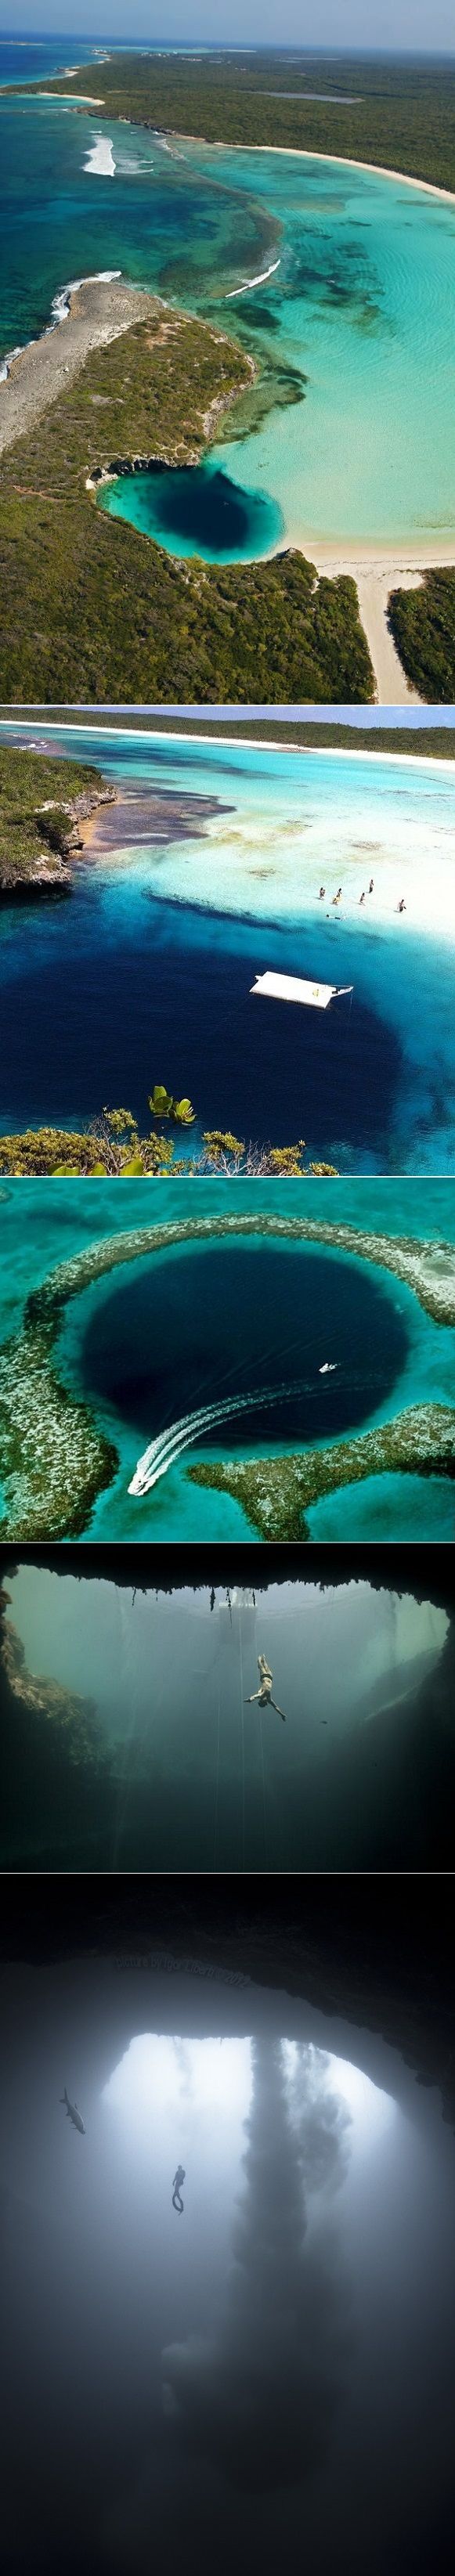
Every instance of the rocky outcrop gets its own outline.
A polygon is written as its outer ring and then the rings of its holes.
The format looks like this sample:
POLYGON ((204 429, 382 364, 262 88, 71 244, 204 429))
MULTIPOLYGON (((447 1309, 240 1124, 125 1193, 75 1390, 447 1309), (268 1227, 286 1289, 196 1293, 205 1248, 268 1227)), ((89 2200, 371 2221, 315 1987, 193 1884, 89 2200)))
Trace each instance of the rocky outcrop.
POLYGON ((99 806, 116 803, 117 790, 112 786, 100 783, 99 788, 77 794, 71 798, 47 798, 35 811, 37 842, 41 836, 46 845, 30 860, 28 852, 23 861, 15 855, 10 862, 5 852, 0 859, 0 895, 11 901, 28 902, 36 897, 57 898, 72 891, 72 871, 68 861, 85 848, 82 825, 89 821, 99 806))
POLYGON ((308 1541, 310 1534, 305 1514, 323 1497, 381 1474, 407 1474, 455 1479, 455 1411, 439 1404, 413 1406, 370 1432, 297 1454, 256 1459, 201 1462, 187 1467, 188 1479, 198 1486, 229 1494, 240 1506, 262 1542, 308 1541))
POLYGON ((91 1765, 99 1759, 102 1748, 96 1722, 95 1703, 68 1690, 51 1677, 33 1674, 28 1668, 24 1648, 12 1622, 5 1614, 11 1597, 4 1590, 0 1595, 0 1655, 3 1672, 10 1692, 26 1714, 48 1724, 54 1733, 65 1738, 69 1761, 75 1765, 91 1765))

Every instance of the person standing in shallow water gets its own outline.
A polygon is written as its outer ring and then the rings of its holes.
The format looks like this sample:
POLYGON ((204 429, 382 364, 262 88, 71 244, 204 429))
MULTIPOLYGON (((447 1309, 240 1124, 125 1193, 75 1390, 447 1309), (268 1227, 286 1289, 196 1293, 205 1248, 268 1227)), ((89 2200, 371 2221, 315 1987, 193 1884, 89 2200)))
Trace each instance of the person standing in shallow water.
POLYGON ((285 1714, 272 1699, 271 1694, 273 1675, 263 1655, 259 1655, 257 1660, 260 1680, 260 1687, 256 1693, 249 1695, 245 1704, 249 1705, 256 1701, 260 1707, 271 1706, 285 1723, 285 1714))
POLYGON ((173 2183, 172 2196, 172 2205, 179 2214, 183 2214, 184 2205, 181 2196, 181 2187, 185 2179, 185 2170, 179 2165, 176 2172, 173 2183))

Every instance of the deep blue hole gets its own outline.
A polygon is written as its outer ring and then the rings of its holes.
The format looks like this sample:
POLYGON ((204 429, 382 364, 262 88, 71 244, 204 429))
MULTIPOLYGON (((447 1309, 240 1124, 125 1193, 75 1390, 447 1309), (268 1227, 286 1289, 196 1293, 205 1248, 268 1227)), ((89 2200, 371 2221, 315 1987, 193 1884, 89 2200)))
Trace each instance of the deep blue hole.
MULTIPOLYGON (((144 1442, 187 1413, 236 1394, 275 1394, 272 1406, 259 1402, 229 1421, 220 1437, 226 1455, 257 1440, 266 1446, 282 1439, 286 1446, 344 1432, 366 1422, 390 1394, 406 1359, 407 1341, 403 1320, 389 1291, 361 1266, 303 1247, 279 1246, 264 1238, 249 1242, 229 1240, 142 1261, 92 1304, 79 1358, 78 1375, 92 1400, 101 1397, 144 1442), (335 1374, 320 1377, 320 1367, 327 1360, 337 1362, 335 1374), (295 1389, 289 1402, 280 1391, 284 1384, 295 1389)), ((214 1446, 221 1445, 215 1428, 214 1446)))
POLYGON ((175 553, 198 553, 212 561, 261 556, 277 543, 283 524, 281 511, 276 503, 260 492, 245 492, 222 470, 203 463, 194 467, 168 468, 158 464, 119 477, 115 483, 101 489, 100 500, 111 516, 119 515, 175 553))

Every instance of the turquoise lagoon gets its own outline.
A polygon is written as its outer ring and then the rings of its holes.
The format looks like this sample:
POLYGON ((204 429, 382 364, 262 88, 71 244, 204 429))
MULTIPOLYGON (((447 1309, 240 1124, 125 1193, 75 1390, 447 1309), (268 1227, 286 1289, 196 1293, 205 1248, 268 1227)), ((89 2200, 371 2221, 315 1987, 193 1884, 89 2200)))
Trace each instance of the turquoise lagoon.
POLYGON ((50 1122, 78 1126, 107 1103, 129 1105, 143 1126, 154 1081, 191 1095, 197 1112, 196 1146, 205 1127, 226 1127, 248 1141, 283 1144, 304 1135, 310 1158, 333 1162, 341 1172, 453 1173, 455 1167, 454 764, 377 754, 290 751, 254 745, 45 726, 29 728, 3 725, 1 740, 38 741, 98 762, 120 793, 94 848, 74 864, 73 897, 62 903, 0 906, 0 1126, 3 1132, 50 1122), (325 1014, 251 997, 253 978, 267 968, 354 988, 325 1014), (342 883, 341 907, 331 900, 342 883))
MULTIPOLYGON (((412 1404, 455 1404, 454 1331, 433 1322, 408 1288, 392 1275, 330 1247, 280 1245, 257 1236, 245 1245, 245 1298, 240 1279, 242 1238, 171 1247, 91 1282, 66 1308, 51 1365, 73 1396, 84 1395, 97 1425, 115 1444, 119 1463, 113 1486, 98 1498, 82 1537, 108 1542, 255 1540, 240 1504, 225 1495, 191 1485, 186 1468, 196 1460, 283 1454, 299 1445, 319 1446, 394 1418, 412 1404), (142 1499, 128 1491, 137 1461, 152 1438, 181 1418, 182 1393, 189 1390, 194 1429, 185 1452, 142 1499), (241 1419, 204 1433, 199 1420, 200 1407, 219 1401, 229 1375, 234 1392, 251 1398, 250 1417, 258 1427, 251 1441, 247 1403, 241 1419), (319 1378, 323 1333, 328 1331, 331 1310, 334 1345, 339 1322, 341 1359, 336 1405, 322 1428, 323 1387, 336 1387, 336 1380, 319 1378), (230 1332, 221 1355, 215 1295, 221 1249, 226 1260, 226 1308, 230 1332), (274 1262, 278 1251, 291 1272, 285 1301, 277 1304, 274 1262), (161 1390, 162 1317, 168 1271, 169 1337, 161 1390), (280 1394, 293 1378, 297 1401, 284 1428, 280 1394), (199 1381, 187 1378, 191 1307, 199 1381), (248 1317, 250 1382, 245 1381, 244 1313, 248 1317), (309 1401, 305 1441, 302 1434, 301 1387, 309 1401), (299 1301, 302 1324, 300 1346, 294 1335, 299 1301), (277 1391, 277 1415, 267 1400, 272 1387, 277 1391), (289 1315, 294 1306, 293 1343, 289 1342, 289 1315), (235 1279, 228 1280, 227 1265, 234 1260, 235 1279)), ((450 1242, 455 1249, 454 1196, 446 1182, 338 1182, 295 1183, 180 1181, 162 1189, 131 1182, 12 1183, 2 1190, 0 1244, 0 1351, 22 1324, 27 1299, 59 1263, 130 1229, 199 1217, 279 1214, 339 1221, 401 1237, 450 1242)), ((349 1537, 393 1540, 403 1536, 401 1476, 378 1477, 377 1518, 372 1503, 372 1481, 348 1492, 349 1537)), ((449 1518, 447 1481, 435 1475, 423 1482, 419 1537, 447 1539, 449 1518)))
MULTIPOLYGON (((113 121, 109 129, 116 177, 107 180, 93 165, 97 112, 78 111, 66 97, 63 102, 0 101, 3 166, 1 221, 5 258, 0 310, 0 343, 6 351, 48 325, 53 298, 71 278, 112 268, 235 334, 262 363, 261 385, 228 417, 225 438, 210 454, 210 471, 224 475, 246 513, 252 499, 270 513, 270 544, 322 540, 396 542, 450 539, 454 532, 453 286, 455 255, 455 204, 416 185, 317 157, 175 143, 113 121)), ((114 505, 135 518, 147 503, 134 477, 126 478, 114 505)), ((180 552, 181 529, 160 526, 161 542, 180 552)), ((239 539, 240 555, 255 554, 257 526, 239 539)))

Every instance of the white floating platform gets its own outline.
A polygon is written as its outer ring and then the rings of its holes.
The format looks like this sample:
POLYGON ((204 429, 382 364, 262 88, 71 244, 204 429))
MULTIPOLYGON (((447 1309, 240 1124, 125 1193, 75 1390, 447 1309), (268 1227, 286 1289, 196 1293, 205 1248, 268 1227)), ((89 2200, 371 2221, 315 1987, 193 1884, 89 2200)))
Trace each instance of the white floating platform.
POLYGON ((353 986, 343 988, 325 983, 316 984, 304 979, 267 971, 264 975, 258 977, 250 989, 253 994, 259 993, 265 996, 326 1010, 334 997, 352 992, 353 986))

